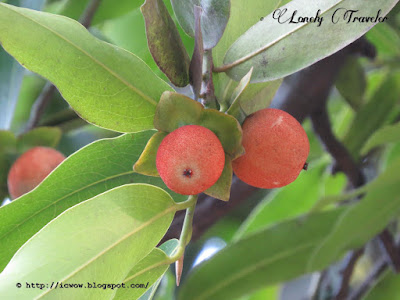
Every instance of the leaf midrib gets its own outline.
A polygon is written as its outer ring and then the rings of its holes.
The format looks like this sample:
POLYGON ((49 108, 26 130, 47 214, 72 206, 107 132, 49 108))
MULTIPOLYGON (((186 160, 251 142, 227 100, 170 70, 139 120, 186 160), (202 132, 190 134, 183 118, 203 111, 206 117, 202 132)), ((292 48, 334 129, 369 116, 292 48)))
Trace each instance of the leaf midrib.
MULTIPOLYGON (((311 23, 301 23, 299 26, 288 32, 286 34, 279 37, 278 38, 257 50, 256 50, 237 60, 228 64, 224 64, 220 67, 215 69, 222 69, 227 70, 232 68, 243 63, 261 53, 265 51, 285 38, 290 35, 304 27, 310 24, 311 23)), ((339 1, 321 13, 321 17, 322 16, 329 11, 334 7, 338 5, 342 2, 347 0, 339 0, 339 1)), ((224 56, 226 57, 228 53, 238 40, 237 39, 229 48, 226 55, 224 56)))
MULTIPOLYGON (((148 102, 156 107, 157 102, 132 85, 127 81, 121 77, 116 73, 101 62, 92 56, 86 51, 63 36, 56 31, 55 31, 43 24, 42 24, 26 15, 16 10, 9 8, 1 2, 0 5, 12 12, 21 16, 42 27, 55 35, 69 44, 73 47, 80 51, 112 75, 121 82, 148 102)), ((113 48, 117 46, 112 45, 113 48)), ((132 52, 128 54, 133 55, 132 52)), ((127 51, 123 49, 119 48, 125 51, 127 51)))
MULTIPOLYGON (((146 222, 142 224, 138 227, 123 236, 108 247, 99 252, 96 256, 93 257, 76 269, 59 281, 63 282, 69 279, 79 272, 87 267, 98 259, 127 239, 153 223, 162 217, 176 210, 176 206, 173 202, 171 206, 160 213, 151 218, 146 222)), ((36 297, 34 299, 39 299, 56 289, 49 289, 44 292, 36 297)))
MULTIPOLYGON (((15 226, 10 230, 5 233, 1 236, 0 235, 0 240, 1 240, 10 233, 21 226, 21 225, 25 223, 29 220, 42 212, 50 207, 51 207, 61 201, 73 195, 93 186, 106 181, 120 177, 131 174, 136 173, 133 171, 128 171, 130 172, 121 173, 108 177, 102 179, 94 182, 79 189, 75 190, 72 192, 68 194, 61 197, 55 201, 44 207, 28 217, 28 218, 24 219, 23 222, 20 223, 15 226)), ((81 201, 82 202, 85 200, 81 201)))
POLYGON ((290 249, 286 252, 282 252, 272 257, 269 257, 253 264, 248 266, 248 267, 243 269, 239 272, 234 274, 218 284, 212 289, 208 289, 205 293, 200 295, 193 300, 207 299, 207 296, 214 294, 214 293, 227 285, 232 282, 238 279, 243 277, 254 270, 260 267, 260 266, 264 266, 270 263, 275 261, 289 256, 299 251, 309 248, 314 247, 318 243, 318 239, 317 241, 313 241, 297 247, 290 249))

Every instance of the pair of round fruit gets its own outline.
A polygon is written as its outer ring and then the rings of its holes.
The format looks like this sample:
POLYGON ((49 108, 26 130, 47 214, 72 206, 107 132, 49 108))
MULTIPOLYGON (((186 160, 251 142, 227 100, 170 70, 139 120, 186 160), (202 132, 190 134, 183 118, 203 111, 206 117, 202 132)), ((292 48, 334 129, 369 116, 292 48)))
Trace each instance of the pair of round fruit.
MULTIPOLYGON (((232 162, 234 173, 243 181, 252 186, 268 189, 282 187, 294 181, 304 167, 309 151, 309 142, 306 134, 300 123, 288 113, 277 109, 263 109, 249 116, 243 124, 243 139, 242 143, 246 153, 232 162)), ((166 185, 172 190, 180 194, 191 195, 200 193, 214 185, 221 175, 225 164, 225 155, 224 150, 217 136, 210 130, 204 127, 196 125, 187 125, 177 129, 166 136, 161 143, 158 150, 156 160, 156 166, 160 176, 166 185)))

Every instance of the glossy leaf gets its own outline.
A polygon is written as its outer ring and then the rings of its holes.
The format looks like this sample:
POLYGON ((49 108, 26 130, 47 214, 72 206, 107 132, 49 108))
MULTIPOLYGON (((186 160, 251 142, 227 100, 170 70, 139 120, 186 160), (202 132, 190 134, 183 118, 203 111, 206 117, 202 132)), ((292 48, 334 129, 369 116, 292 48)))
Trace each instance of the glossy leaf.
MULTIPOLYGON (((107 20, 116 18, 128 13, 143 4, 144 0, 119 0, 116 6, 114 0, 102 0, 92 20, 92 24, 97 24, 103 22, 107 20)), ((62 7, 58 13, 59 14, 72 18, 76 20, 79 20, 88 4, 89 4, 91 0, 67 0, 62 7)))
POLYGON ((49 147, 53 148, 57 146, 60 140, 62 133, 60 129, 56 127, 38 127, 30 131, 19 136, 17 142, 17 148, 18 152, 22 153, 33 147, 40 146, 49 147))
POLYGON ((141 9, 146 25, 146 32, 149 49, 155 61, 159 67, 175 86, 184 87, 189 83, 189 68, 190 60, 175 24, 168 12, 162 0, 146 0, 141 9))
POLYGON ((220 70, 226 71, 231 78, 238 80, 244 76, 250 69, 254 67, 252 82, 259 82, 268 81, 284 77, 310 65, 336 52, 357 39, 371 28, 375 23, 348 22, 342 19, 346 10, 342 7, 349 7, 353 10, 358 10, 357 16, 376 16, 379 10, 381 18, 388 13, 398 1, 394 0, 382 2, 375 2, 367 4, 362 0, 331 0, 311 3, 306 0, 294 0, 283 7, 288 10, 284 13, 283 9, 267 16, 244 34, 230 47, 224 59, 224 65, 220 70), (319 9, 319 16, 325 18, 320 27, 318 22, 296 22, 298 16, 315 17, 319 9), (281 21, 290 19, 296 9, 297 15, 292 23, 288 22, 282 24, 276 19, 278 15, 283 13, 281 21), (324 47, 316 46, 316 42, 324 47))
POLYGON ((224 0, 171 0, 175 14, 176 14, 178 21, 187 34, 193 37, 195 36, 195 24, 194 7, 198 6, 202 8, 203 12, 201 19, 202 26, 201 24, 204 48, 209 49, 214 48, 222 36, 229 18, 230 10, 230 0, 224 0))
POLYGON ((304 216, 266 228, 257 231, 243 239, 229 245, 214 256, 194 269, 182 288, 178 299, 187 299, 189 294, 191 299, 232 299, 263 287, 292 279, 303 274, 322 269, 341 258, 347 250, 358 248, 385 228, 391 219, 397 216, 400 211, 399 180, 383 188, 377 188, 370 192, 359 203, 338 208, 330 211, 304 216), (245 280, 247 285, 239 284, 245 280), (207 289, 202 288, 205 284, 207 289))
MULTIPOLYGON (((65 297, 66 293, 63 289, 52 289, 47 287, 43 289, 19 289, 15 286, 15 282, 39 282, 48 283, 55 282, 69 283, 104 282, 114 283, 121 282, 132 267, 148 254, 159 241, 167 230, 173 218, 176 209, 174 201, 166 192, 159 188, 150 185, 138 184, 133 184, 116 188, 79 204, 66 211, 48 224, 19 249, 10 262, 0 275, 0 290, 3 297, 8 298, 28 299, 37 298, 56 298, 65 297)), ((77 299, 87 297, 99 299, 108 299, 115 291, 111 289, 91 289, 77 288, 68 290, 68 297, 77 299)))
POLYGON ((78 22, 59 16, 19 8, 5 4, 0 4, 0 40, 3 47, 23 65, 53 82, 66 100, 84 119, 98 126, 121 132, 134 132, 153 128, 153 119, 156 105, 162 93, 166 90, 172 90, 169 86, 159 78, 137 57, 126 51, 94 38, 78 22), (53 45, 50 47, 43 47, 43 43, 53 45), (23 46, 24 52, 19 51, 23 46))
POLYGON ((354 57, 349 57, 345 65, 341 68, 336 82, 336 86, 340 93, 353 109, 357 111, 362 105, 364 101, 364 94, 366 86, 366 79, 364 70, 358 59, 354 57))
POLYGON ((150 176, 159 176, 156 166, 156 158, 158 149, 163 139, 166 137, 167 133, 163 132, 156 132, 150 139, 147 144, 144 150, 136 163, 134 164, 133 169, 137 173, 150 176))
POLYGON ((390 143, 399 142, 400 140, 400 123, 398 123, 394 125, 390 125, 383 127, 375 132, 368 140, 364 145, 361 151, 361 154, 364 155, 367 153, 372 149, 383 144, 390 143))
POLYGON ((230 157, 226 156, 225 157, 225 163, 223 171, 220 177, 214 185, 205 191, 203 192, 206 194, 217 199, 219 199, 225 201, 229 201, 230 196, 230 192, 232 181, 232 176, 233 172, 232 167, 232 162, 230 157))
POLYGON ((115 187, 133 182, 138 183, 148 183, 163 187, 179 202, 187 198, 168 190, 159 178, 145 176, 133 173, 132 166, 138 159, 150 137, 154 134, 154 130, 135 134, 128 134, 117 138, 101 140, 88 145, 69 157, 42 182, 36 189, 5 206, 0 208, 0 218, 2 222, 0 229, 0 244, 7 244, 7 247, 0 247, 0 271, 4 267, 18 249, 39 230, 50 221, 65 210, 74 205, 115 187))
POLYGON ((376 91, 370 100, 357 114, 351 125, 349 130, 344 139, 344 143, 349 151, 355 158, 359 159, 359 153, 364 144, 373 133, 376 130, 388 123, 388 114, 395 109, 394 104, 398 101, 400 94, 400 72, 396 72, 389 75, 376 91))
MULTIPOLYGON (((122 282, 129 286, 132 284, 144 283, 149 285, 149 288, 146 292, 150 294, 155 292, 157 282, 160 278, 166 272, 169 267, 169 258, 178 246, 179 241, 175 239, 166 242, 158 248, 153 249, 148 255, 135 265, 126 277, 122 282)), ((122 299, 120 300, 129 299, 137 299, 146 291, 142 289, 133 289, 127 288, 125 289, 118 289, 113 299, 115 300, 122 299)))

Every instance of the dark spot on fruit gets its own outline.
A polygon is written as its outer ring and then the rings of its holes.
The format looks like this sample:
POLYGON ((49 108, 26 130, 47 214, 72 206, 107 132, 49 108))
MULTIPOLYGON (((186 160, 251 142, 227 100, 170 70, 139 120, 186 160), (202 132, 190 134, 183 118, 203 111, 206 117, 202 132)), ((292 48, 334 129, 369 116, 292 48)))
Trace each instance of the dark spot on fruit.
POLYGON ((183 175, 186 177, 191 178, 193 174, 192 170, 190 169, 186 169, 183 171, 183 175))
POLYGON ((303 170, 308 170, 308 165, 310 165, 306 162, 303 167, 303 170))

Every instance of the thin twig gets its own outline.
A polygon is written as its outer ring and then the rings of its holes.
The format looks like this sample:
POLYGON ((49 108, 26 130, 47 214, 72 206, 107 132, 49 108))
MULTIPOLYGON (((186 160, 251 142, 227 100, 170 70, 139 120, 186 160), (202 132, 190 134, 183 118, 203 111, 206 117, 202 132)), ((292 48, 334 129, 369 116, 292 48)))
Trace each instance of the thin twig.
POLYGON ((364 248, 355 251, 351 251, 347 256, 345 260, 345 268, 341 271, 342 275, 340 288, 335 298, 335 300, 339 300, 346 299, 347 296, 349 292, 350 282, 353 272, 355 266, 358 260, 362 255, 364 252, 364 248))
POLYGON ((80 23, 86 28, 89 28, 92 22, 94 16, 98 8, 101 3, 101 0, 91 0, 87 7, 86 8, 80 19, 80 23))
POLYGON ((400 253, 391 233, 390 233, 388 229, 386 229, 378 236, 379 240, 379 245, 383 253, 383 256, 388 264, 396 274, 400 272, 400 253))
POLYGON ((349 152, 339 140, 337 140, 332 131, 330 122, 325 105, 320 110, 315 112, 311 115, 311 119, 313 126, 314 130, 327 150, 335 160, 336 165, 339 166, 340 170, 344 172, 348 179, 351 183, 354 188, 358 187, 364 184, 365 180, 364 176, 360 169, 354 161, 349 152))

